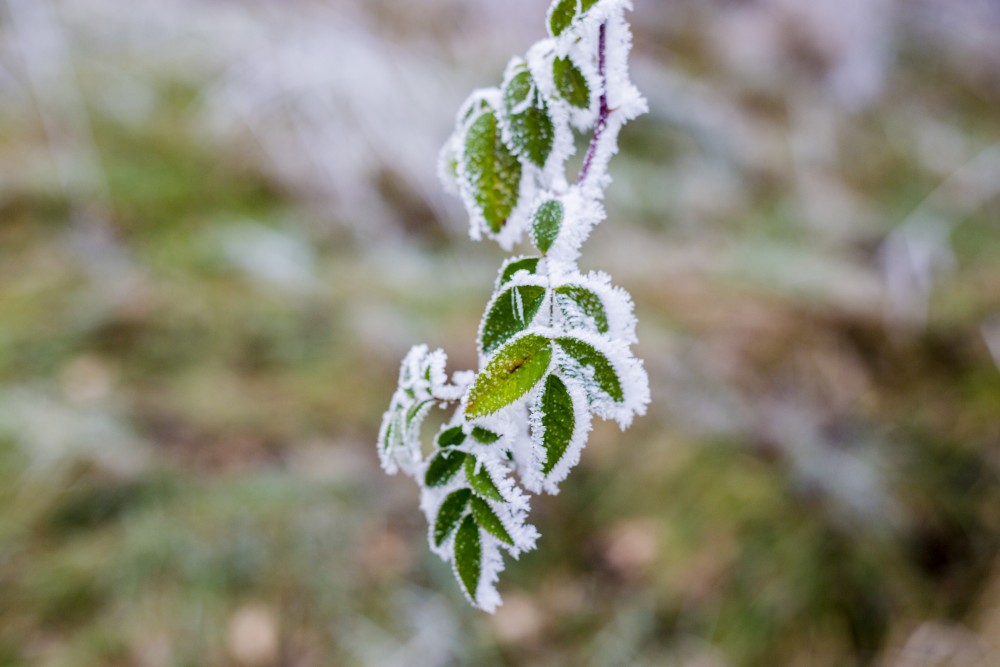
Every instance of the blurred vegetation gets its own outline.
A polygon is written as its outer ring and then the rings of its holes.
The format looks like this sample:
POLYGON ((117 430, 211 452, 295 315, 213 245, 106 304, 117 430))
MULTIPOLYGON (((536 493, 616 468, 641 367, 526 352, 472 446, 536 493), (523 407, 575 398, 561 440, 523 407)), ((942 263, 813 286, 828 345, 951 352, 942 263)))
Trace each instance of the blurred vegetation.
MULTIPOLYGON (((474 331, 501 255, 464 239, 456 210, 428 201, 391 159, 367 185, 387 206, 378 220, 274 172, 252 133, 220 139, 204 128, 213 67, 198 78, 140 70, 150 109, 129 123, 108 109, 104 60, 75 60, 98 169, 96 185, 66 184, 54 176, 61 149, 45 123, 31 75, 17 71, 8 22, 2 64, 25 93, 0 102, 0 665, 393 665, 964 666, 1000 664, 1000 374, 988 344, 1000 351, 1000 290, 999 159, 976 171, 983 182, 946 184, 1000 140, 1000 70, 952 37, 922 33, 920 15, 903 12, 876 38, 896 45, 875 98, 845 101, 821 84, 838 57, 791 39, 768 76, 735 69, 724 47, 739 13, 770 6, 785 35, 801 36, 785 3, 637 3, 637 83, 650 95, 654 113, 628 127, 609 203, 611 218, 588 247, 587 264, 609 270, 635 297, 654 400, 653 411, 626 435, 599 424, 579 470, 558 497, 539 499, 532 515, 543 536, 538 550, 511 564, 502 590, 506 604, 495 617, 470 612, 442 564, 428 552, 413 485, 378 471, 373 442, 404 351, 421 340, 448 350, 456 369, 475 365, 474 331), (938 268, 913 278, 908 299, 929 281, 926 308, 895 308, 886 248, 926 214, 951 226, 931 252, 938 268)), ((401 8, 373 1, 361 18, 333 7, 326 19, 355 20, 375 41, 399 39, 401 8)), ((441 0, 408 38, 492 29, 441 0)), ((471 64, 460 60, 439 76, 467 77, 473 65, 496 79, 513 42, 471 64)), ((71 45, 89 54, 83 3, 60 3, 71 45)), ((521 2, 520 30, 540 33, 540 10, 521 2)), ((440 125, 412 129, 430 134, 448 125, 455 103, 431 105, 440 125)), ((352 126, 335 126, 344 143, 355 140, 352 126)), ((266 22, 267 12, 247 6, 237 10, 266 22)), ((196 22, 197 10, 178 2, 179 13, 196 22)))

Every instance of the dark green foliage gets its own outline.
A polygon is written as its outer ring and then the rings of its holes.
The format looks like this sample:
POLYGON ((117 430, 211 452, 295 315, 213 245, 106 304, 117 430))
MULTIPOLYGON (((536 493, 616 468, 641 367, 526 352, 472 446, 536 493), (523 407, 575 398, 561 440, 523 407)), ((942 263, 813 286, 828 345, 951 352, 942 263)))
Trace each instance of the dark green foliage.
POLYGON ((489 355, 511 338, 525 329, 534 318, 545 296, 545 289, 537 286, 518 286, 507 290, 498 297, 485 317, 480 348, 484 355, 489 355))
MULTIPOLYGON (((595 380, 603 392, 617 402, 624 401, 624 395, 620 381, 614 368, 605 355, 591 345, 579 339, 570 337, 561 337, 556 340, 561 349, 579 365, 593 370, 595 380)), ((573 368, 563 369, 569 372, 573 372, 573 368)))
POLYGON ((472 516, 467 516, 464 520, 456 533, 454 549, 454 564, 461 580, 470 598, 476 600, 476 593, 481 573, 481 543, 479 530, 472 516))
POLYGON ((605 307, 599 296, 589 289, 574 285, 565 285, 556 289, 558 300, 563 311, 568 315, 571 307, 566 301, 572 302, 583 314, 593 318, 598 333, 607 333, 609 329, 609 323, 605 307))
POLYGON ((465 471, 470 485, 475 492, 484 497, 489 498, 498 502, 502 502, 504 498, 495 484, 484 466, 480 465, 477 472, 477 462, 474 457, 470 456, 465 459, 465 471))
POLYGON ((487 502, 477 497, 472 497, 470 503, 471 504, 472 516, 480 527, 507 544, 513 544, 513 540, 504 526, 496 514, 492 509, 487 502))
POLYGON ((568 104, 581 109, 589 108, 591 91, 584 75, 568 57, 558 57, 553 62, 553 77, 557 91, 568 104))
POLYGON ((429 487, 437 487, 445 484, 452 479, 461 467, 466 457, 466 453, 455 451, 441 451, 433 457, 428 467, 425 477, 425 484, 429 487))
POLYGON ((546 381, 545 389, 541 397, 541 408, 543 432, 542 440, 546 455, 543 471, 545 475, 549 474, 562 458, 571 442, 575 425, 575 418, 572 399, 563 381, 555 375, 549 375, 546 381))
POLYGON ((505 284, 510 281, 513 276, 519 271, 524 270, 533 274, 536 272, 538 263, 541 259, 537 257, 526 257, 521 259, 511 262, 505 266, 499 282, 501 287, 505 284))
POLYGON ((473 493, 468 489, 460 489, 450 494, 442 504, 438 512, 434 528, 434 541, 437 546, 441 546, 458 524, 465 512, 473 493))
POLYGON ((564 217, 564 206, 559 200, 548 200, 539 206, 534 215, 531 233, 533 243, 543 254, 548 252, 559 233, 564 217))
POLYGON ((498 441, 501 436, 486 429, 477 426, 472 429, 472 437, 476 440, 483 444, 492 444, 498 441))
POLYGON ((464 442, 466 437, 465 434, 460 426, 453 426, 443 431, 438 437, 438 445, 441 447, 451 447, 460 445, 464 442))
POLYGON ((508 83, 503 92, 504 117, 510 132, 515 153, 529 160, 539 168, 543 167, 553 147, 555 132, 552 120, 549 114, 547 105, 526 67, 522 65, 508 83))

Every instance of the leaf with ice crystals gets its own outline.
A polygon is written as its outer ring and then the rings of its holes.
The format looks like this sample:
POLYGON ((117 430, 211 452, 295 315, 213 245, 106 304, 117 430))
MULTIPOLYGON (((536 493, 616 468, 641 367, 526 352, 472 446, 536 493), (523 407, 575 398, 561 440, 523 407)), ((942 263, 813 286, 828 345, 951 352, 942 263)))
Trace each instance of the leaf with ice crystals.
POLYGON ((594 292, 579 285, 563 285, 555 290, 557 295, 556 299, 564 316, 570 321, 581 322, 586 322, 586 326, 599 333, 607 333, 609 328, 608 317, 602 299, 594 292))
POLYGON ((449 536, 461 520, 467 508, 472 495, 470 489, 460 489, 448 495, 438 510, 433 530, 433 538, 435 545, 441 546, 449 536))
POLYGON ((546 292, 545 288, 537 285, 517 285, 500 293, 491 303, 482 322, 480 334, 480 350, 483 355, 489 355, 512 337, 526 329, 534 319, 544 299, 546 292))
POLYGON ((555 129, 545 100, 540 93, 528 69, 523 60, 516 58, 511 63, 506 74, 502 97, 502 118, 515 154, 540 168, 544 167, 553 147, 555 136, 555 129))
POLYGON ((552 357, 552 349, 550 341, 545 337, 535 334, 528 334, 509 342, 497 351, 477 377, 469 393, 465 411, 466 417, 472 419, 491 414, 515 402, 531 390, 546 373, 552 357))
POLYGON ((530 274, 536 273, 538 264, 540 257, 522 257, 512 258, 506 261, 502 267, 500 272, 495 291, 499 291, 505 284, 511 281, 518 272, 525 271, 530 274))
POLYGON ((571 337, 561 337, 555 341, 571 360, 570 364, 576 364, 583 372, 578 371, 571 365, 562 366, 565 372, 568 367, 573 376, 580 377, 585 377, 593 383, 588 395, 595 393, 599 390, 616 402, 622 402, 624 398, 621 382, 614 367, 605 355, 592 345, 577 338, 571 337))
POLYGON ((539 409, 543 431, 542 442, 545 453, 545 458, 542 468, 543 475, 548 475, 565 454, 573 435, 575 424, 574 408, 572 399, 563 381, 557 375, 551 375, 546 379, 545 390, 541 395, 539 409))
POLYGON ((504 499, 500 491, 490 475, 485 465, 481 463, 473 456, 468 456, 465 460, 465 472, 470 485, 475 492, 484 497, 503 503, 504 499))
POLYGON ((460 186, 467 190, 476 207, 476 212, 482 217, 491 233, 499 234, 518 205, 522 174, 522 167, 516 156, 503 140, 501 129, 495 112, 490 110, 479 113, 471 123, 465 135, 460 174, 464 177, 460 180, 460 186))
POLYGON ((621 341, 609 341, 603 337, 582 331, 574 331, 572 335, 557 338, 555 342, 559 352, 557 360, 563 379, 581 387, 594 413, 606 419, 615 419, 624 430, 635 415, 644 414, 649 400, 648 378, 640 361, 634 357, 626 344, 621 341))
POLYGON ((530 465, 525 481, 527 488, 537 492, 543 489, 551 493, 558 492, 558 485, 578 462, 590 429, 590 415, 588 403, 581 385, 570 380, 565 381, 554 373, 547 377, 543 390, 539 392, 532 408, 531 423, 531 450, 530 465))
POLYGON ((504 525, 497 515, 486 501, 474 496, 470 502, 473 517, 481 529, 485 530, 504 543, 513 546, 514 542, 504 525))
POLYGON ((379 437, 379 454, 383 468, 391 474, 401 469, 407 474, 415 475, 422 462, 420 439, 421 426, 430 409, 437 403, 458 401, 465 392, 471 381, 467 374, 455 374, 449 383, 445 370, 447 356, 440 350, 429 352, 427 346, 416 346, 410 351, 401 364, 398 386, 389 408, 384 415, 379 437))
POLYGON ((439 447, 444 448, 461 445, 465 441, 466 437, 461 426, 452 426, 442 431, 437 438, 437 443, 439 447))
POLYGON ((454 547, 454 565, 460 581, 463 585, 468 596, 475 602, 481 573, 482 555, 482 548, 479 528, 472 516, 466 516, 456 533, 454 547))
POLYGON ((554 37, 559 37, 566 29, 570 27, 577 18, 589 10, 596 4, 597 0, 556 0, 549 10, 548 23, 550 34, 554 37))
POLYGON ((481 427, 477 426, 472 429, 472 437, 479 442, 487 445, 495 443, 502 437, 500 435, 481 427))
POLYGON ((564 205, 557 199, 549 199, 542 202, 536 209, 533 215, 531 233, 532 242, 543 254, 548 252, 558 235, 564 219, 564 205))
POLYGON ((576 108, 585 109, 589 107, 591 102, 591 87, 583 73, 569 57, 556 57, 553 62, 553 78, 556 89, 563 100, 576 108))
POLYGON ((451 480, 457 473, 465 461, 467 456, 465 453, 457 451, 441 451, 432 458, 428 466, 425 476, 425 485, 432 488, 442 486, 451 480))

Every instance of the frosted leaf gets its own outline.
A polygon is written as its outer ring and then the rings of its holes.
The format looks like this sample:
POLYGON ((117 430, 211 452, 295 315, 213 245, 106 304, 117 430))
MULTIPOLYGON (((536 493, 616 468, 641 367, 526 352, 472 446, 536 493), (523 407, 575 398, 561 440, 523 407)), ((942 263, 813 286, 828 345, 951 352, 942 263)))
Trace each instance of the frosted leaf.
POLYGON ((478 338, 480 354, 488 356, 514 336, 528 328, 535 318, 546 296, 546 287, 542 284, 511 284, 492 299, 482 320, 478 338))
POLYGON ((521 256, 511 258, 505 261, 498 274, 498 278, 494 290, 494 294, 498 293, 502 287, 515 277, 518 273, 523 271, 528 274, 532 274, 536 273, 538 263, 541 258, 532 256, 521 256))
POLYGON ((538 89, 529 70, 522 59, 515 57, 508 66, 503 86, 501 113, 505 139, 520 159, 529 161, 538 168, 544 168, 553 148, 555 135, 554 125, 548 110, 548 105, 538 89))
POLYGON ((543 253, 547 252, 557 237, 565 217, 565 209, 562 203, 557 199, 545 199, 536 208, 532 216, 531 238, 535 246, 543 253))
POLYGON ((591 272, 583 275, 575 270, 552 277, 556 285, 556 300, 566 331, 580 329, 603 335, 610 340, 618 340, 630 345, 638 341, 635 332, 636 322, 633 302, 629 294, 622 288, 612 285, 610 276, 602 272, 591 272))
POLYGON ((558 270, 573 270, 580 255, 580 249, 593 230, 605 217, 603 205, 597 200, 587 198, 582 188, 574 185, 561 195, 554 193, 543 193, 539 198, 537 206, 544 205, 545 201, 556 200, 561 204, 563 211, 562 221, 557 234, 546 252, 546 256, 551 263, 561 265, 558 270))
POLYGON ((401 364, 398 386, 388 409, 384 414, 379 436, 379 452, 381 465, 388 473, 393 474, 401 469, 412 476, 422 461, 420 437, 420 427, 431 408, 438 403, 458 401, 466 391, 473 378, 467 373, 456 373, 449 383, 445 370, 447 356, 441 349, 429 353, 426 345, 413 347, 401 364))
POLYGON ((552 494, 558 493, 558 485, 579 461, 591 428, 591 415, 585 392, 581 384, 570 380, 565 380, 554 374, 547 377, 545 390, 538 392, 531 413, 530 463, 525 476, 525 487, 534 492, 545 491, 552 494))
POLYGON ((588 332, 576 331, 570 336, 559 337, 556 341, 556 361, 568 385, 579 385, 585 393, 593 413, 603 418, 616 421, 623 430, 629 426, 634 416, 644 414, 650 399, 648 381, 642 362, 633 356, 627 345, 620 341, 611 341, 588 332))
POLYGON ((577 264, 582 245, 605 216, 602 200, 609 182, 608 162, 618 149, 617 138, 622 124, 644 112, 647 104, 629 80, 627 64, 632 39, 624 13, 632 8, 629 0, 555 0, 547 16, 550 37, 537 41, 523 57, 510 60, 501 87, 476 90, 458 110, 454 132, 440 152, 438 170, 445 187, 461 195, 470 219, 470 236, 488 237, 507 250, 527 232, 542 255, 509 258, 501 268, 478 331, 479 371, 445 376, 445 353, 416 346, 402 362, 399 385, 379 433, 379 454, 387 472, 403 469, 421 485, 420 506, 427 520, 430 549, 451 565, 460 588, 472 604, 491 613, 501 602, 495 583, 504 566, 504 553, 516 557, 535 546, 539 534, 527 521, 529 498, 524 491, 557 493, 559 484, 579 461, 595 415, 627 427, 649 402, 648 380, 641 361, 632 354, 636 326, 631 298, 604 273, 581 274, 577 264), (429 409, 445 403, 455 403, 454 417, 436 434, 434 451, 425 460, 420 445, 420 426, 429 409), (570 184, 565 165, 575 148, 574 130, 592 134, 580 174, 570 184))

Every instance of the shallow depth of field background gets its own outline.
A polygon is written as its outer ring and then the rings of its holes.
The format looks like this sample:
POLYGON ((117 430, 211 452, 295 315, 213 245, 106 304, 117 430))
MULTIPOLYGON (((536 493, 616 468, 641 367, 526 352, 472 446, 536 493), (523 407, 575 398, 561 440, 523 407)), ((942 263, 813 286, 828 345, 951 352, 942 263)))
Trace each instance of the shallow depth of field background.
POLYGON ((507 604, 493 617, 469 609, 445 565, 429 554, 414 483, 379 471, 373 442, 403 355, 416 342, 447 349, 454 370, 475 365, 474 337, 502 252, 468 240, 462 208, 436 182, 436 154, 466 93, 498 82, 506 60, 543 35, 544 0, 0 0, 0 666, 361 666, 532 665, 989 667, 1000 662, 1000 2, 990 0, 637 0, 634 80, 649 97, 652 113, 627 127, 608 198, 609 218, 586 247, 582 267, 606 270, 634 295, 654 403, 627 434, 601 424, 561 495, 537 499, 532 516, 543 535, 538 550, 509 565, 500 585, 507 604))

